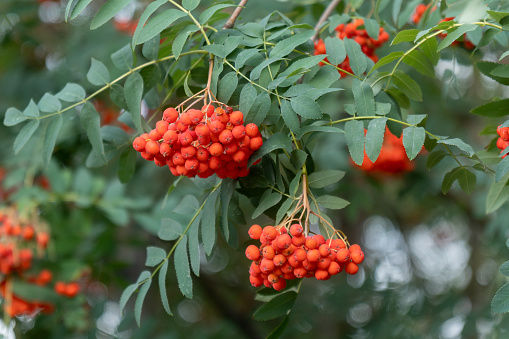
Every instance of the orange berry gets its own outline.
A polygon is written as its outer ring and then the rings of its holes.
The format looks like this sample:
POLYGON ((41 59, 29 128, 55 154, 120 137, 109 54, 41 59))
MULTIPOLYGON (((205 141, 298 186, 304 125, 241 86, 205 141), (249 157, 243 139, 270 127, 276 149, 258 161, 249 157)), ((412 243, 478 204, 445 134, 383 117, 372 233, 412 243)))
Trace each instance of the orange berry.
POLYGON ((262 254, 264 258, 271 260, 275 257, 276 253, 274 248, 271 246, 267 246, 262 249, 262 254))
POLYGON ((273 271, 275 267, 274 262, 271 260, 265 258, 261 261, 260 265, 260 269, 262 272, 267 274, 273 271))
POLYGON ((310 249, 312 250, 308 250, 307 255, 307 260, 310 262, 317 262, 320 258, 320 254, 318 250, 316 249, 310 249))
POLYGON ((359 250, 360 252, 361 248, 360 245, 356 244, 354 244, 350 246, 349 249, 350 253, 352 253, 354 251, 359 250))
POLYGON ((31 240, 34 236, 35 232, 32 226, 27 226, 23 229, 22 236, 25 240, 31 240))
POLYGON ((252 225, 248 231, 249 236, 253 239, 258 240, 262 234, 262 229, 260 225, 254 224, 256 225, 252 225))
POLYGON ((134 139, 133 143, 133 147, 136 151, 141 152, 145 150, 146 141, 142 138, 140 137, 138 137, 134 139))
POLYGON ((353 275, 357 273, 359 269, 359 268, 355 263, 351 262, 350 262, 346 264, 345 268, 345 272, 351 275, 353 275))
POLYGON ((168 130, 169 123, 163 120, 156 122, 156 130, 159 135, 164 135, 168 130))
POLYGON ((262 147, 263 141, 261 137, 253 137, 255 138, 251 138, 249 148, 254 151, 255 150, 257 150, 262 147))
POLYGON ((331 252, 329 245, 326 244, 326 243, 319 245, 319 252, 322 257, 328 257, 331 252))
POLYGON ((222 145, 219 143, 214 143, 209 147, 209 151, 211 155, 216 156, 220 156, 224 151, 223 145, 222 145))
POLYGON ((273 240, 277 238, 278 232, 273 226, 266 226, 264 229, 263 227, 262 236, 268 240, 272 241, 273 240))
POLYGON ((259 132, 258 126, 257 125, 253 123, 250 123, 246 125, 245 128, 246 135, 250 137, 251 138, 253 138, 257 136, 259 132))
POLYGON ((76 282, 72 282, 66 286, 65 293, 66 296, 69 297, 74 297, 80 291, 80 287, 78 283, 76 282))
POLYGON ((275 265, 279 267, 284 265, 286 263, 287 259, 284 255, 280 254, 278 254, 274 256, 273 261, 275 265))
POLYGON ((256 276, 250 275, 250 284, 254 287, 259 287, 263 285, 264 281, 264 279, 260 276, 256 276))
POLYGON ((54 288, 56 293, 63 295, 66 293, 66 287, 67 287, 65 283, 60 281, 59 281, 55 284, 54 288))
POLYGON ((323 270, 319 269, 315 271, 315 278, 318 280, 328 280, 326 279, 330 278, 329 272, 327 270, 323 270))
POLYGON ((178 113, 174 108, 171 107, 166 109, 165 110, 163 113, 163 118, 166 122, 170 123, 174 123, 177 119, 179 114, 178 113))
POLYGON ((292 239, 292 244, 297 247, 301 246, 305 244, 306 238, 304 235, 299 235, 301 236, 294 236, 292 239))
POLYGON ((273 284, 278 282, 279 281, 279 277, 275 274, 271 273, 273 274, 269 274, 267 279, 273 284))
POLYGON ((336 262, 333 261, 332 263, 331 261, 328 270, 328 272, 331 276, 334 275, 338 274, 342 269, 340 265, 336 262))
POLYGON ((301 235, 304 231, 303 227, 299 224, 292 224, 290 228, 290 233, 293 237, 297 237, 301 235))
POLYGON ((188 126, 192 124, 192 122, 190 118, 188 113, 186 112, 180 115, 179 119, 184 126, 188 126))
POLYGON ((293 254, 294 258, 298 261, 302 262, 303 261, 307 258, 307 254, 306 250, 300 248, 296 250, 295 250, 293 254))
POLYGON ((228 144, 234 140, 234 139, 233 135, 231 131, 227 129, 224 129, 219 135, 219 140, 221 143, 225 145, 228 144))
POLYGON ((284 289, 286 286, 286 280, 283 278, 279 278, 279 279, 275 284, 274 282, 272 287, 277 291, 280 291, 284 289))
POLYGON ((344 263, 349 261, 350 259, 350 252, 346 249, 339 249, 336 255, 336 257, 338 261, 344 263))
POLYGON ((307 273, 307 270, 303 267, 298 267, 293 270, 294 275, 298 278, 302 278, 306 277, 307 273))
POLYGON ((330 244, 330 248, 338 250, 342 248, 346 248, 346 246, 345 242, 341 239, 333 239, 330 244))
POLYGON ((323 270, 328 270, 328 269, 330 265, 331 261, 329 258, 325 257, 320 257, 317 263, 317 268, 323 270))
POLYGON ((246 248, 245 253, 246 257, 250 260, 258 260, 260 257, 260 251, 258 247, 254 245, 250 245, 246 248))
POLYGON ((363 252, 359 250, 354 250, 356 251, 352 251, 350 255, 352 262, 356 263, 354 264, 359 264, 363 262, 364 258, 364 254, 363 252))
POLYGON ((290 236, 287 234, 283 234, 277 237, 277 245, 279 249, 284 249, 288 248, 292 244, 292 240, 290 236))
POLYGON ((235 111, 230 114, 229 121, 234 125, 242 125, 243 123, 243 113, 239 111, 235 111))
POLYGON ((318 243, 316 238, 313 236, 307 236, 305 242, 305 247, 309 249, 314 249, 318 247, 318 243))
POLYGON ((159 145, 156 141, 150 140, 146 143, 146 147, 145 148, 147 153, 154 156, 160 153, 159 145))

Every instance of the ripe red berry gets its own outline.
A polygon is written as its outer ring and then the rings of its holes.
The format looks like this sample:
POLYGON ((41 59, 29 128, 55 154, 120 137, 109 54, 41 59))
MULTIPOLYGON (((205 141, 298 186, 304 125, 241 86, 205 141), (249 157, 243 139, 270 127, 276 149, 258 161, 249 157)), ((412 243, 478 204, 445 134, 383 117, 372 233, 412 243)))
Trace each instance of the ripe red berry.
POLYGON ((346 264, 345 268, 345 272, 351 275, 353 275, 357 273, 359 269, 359 268, 355 263, 351 262, 350 262, 346 264))
POLYGON ((261 137, 253 137, 255 138, 251 138, 249 148, 254 151, 255 150, 257 150, 262 147, 263 141, 261 137))
POLYGON ((315 237, 313 236, 307 236, 305 242, 305 247, 309 249, 314 249, 318 248, 318 243, 315 237))
POLYGON ((278 254, 274 256, 273 261, 275 265, 279 267, 284 265, 286 263, 287 259, 284 255, 280 254, 278 254))
POLYGON ((163 136, 163 141, 171 145, 175 144, 178 140, 179 136, 178 135, 175 131, 171 130, 168 130, 163 136))
POLYGON ((188 126, 192 124, 192 122, 190 118, 188 113, 186 112, 184 113, 182 113, 179 118, 180 122, 185 126, 188 126))
POLYGON ((302 249, 303 248, 299 248, 294 251, 293 256, 296 260, 301 262, 307 259, 307 254, 306 250, 302 249))
POLYGON ((145 149, 147 153, 154 156, 157 154, 159 154, 159 145, 156 141, 150 140, 146 143, 145 149))
POLYGON ((285 249, 289 247, 292 243, 291 237, 287 234, 283 234, 277 237, 277 245, 279 249, 285 249))
POLYGON ((162 136, 163 135, 167 132, 169 124, 169 123, 163 120, 156 122, 156 130, 158 134, 162 136))
POLYGON ((247 258, 254 261, 259 259, 260 257, 260 252, 258 247, 254 245, 250 245, 246 248, 245 253, 247 258))
POLYGON ((264 258, 271 260, 275 257, 276 253, 274 248, 271 246, 265 246, 262 250, 262 254, 264 258))
POLYGON ((167 108, 163 113, 163 119, 170 124, 175 122, 176 121, 178 117, 178 113, 174 108, 170 107, 171 108, 167 108))
POLYGON ((262 233, 262 227, 256 224, 254 225, 252 225, 248 231, 249 236, 253 239, 257 239, 256 240, 260 239, 260 237, 262 233))
POLYGON ((295 237, 297 237, 301 235, 304 231, 303 227, 299 224, 292 224, 290 228, 290 234, 295 237))
POLYGON ((212 156, 220 156, 224 151, 223 145, 222 145, 219 143, 214 143, 209 147, 209 151, 212 156))
POLYGON ((312 250, 308 250, 307 255, 307 260, 310 262, 317 262, 320 258, 320 254, 318 250, 316 249, 310 249, 312 250))
POLYGON ((246 125, 245 128, 246 135, 250 137, 251 138, 253 138, 257 136, 259 132, 258 127, 257 125, 253 123, 250 123, 246 125))
POLYGON ((243 113, 239 111, 235 111, 233 112, 232 112, 229 118, 230 122, 234 125, 239 125, 243 124, 243 113))
POLYGON ((194 109, 190 109, 188 112, 189 117, 193 125, 194 124, 198 124, 203 119, 204 115, 204 114, 202 111, 194 109))
POLYGON ((273 226, 265 226, 267 227, 263 228, 262 235, 265 239, 272 241, 273 240, 277 238, 278 232, 273 226))
POLYGON ((134 139, 133 143, 133 147, 136 151, 141 152, 143 152, 145 149, 146 142, 143 138, 139 137, 138 137, 134 139))
POLYGON ((273 287, 276 291, 280 291, 284 289, 286 286, 286 280, 283 278, 279 278, 279 280, 275 283, 273 283, 273 287))
POLYGON ((354 262, 355 264, 359 264, 363 262, 364 258, 364 254, 363 252, 359 250, 355 250, 355 251, 350 252, 350 257, 353 263, 354 262))
POLYGON ((223 144, 225 145, 230 143, 234 139, 233 135, 231 131, 227 129, 224 129, 219 135, 219 141, 223 144))
POLYGON ((354 244, 350 246, 349 249, 350 253, 352 253, 354 251, 359 250, 360 252, 361 248, 360 245, 356 244, 354 244))
POLYGON ((350 259, 350 252, 346 249, 339 249, 336 255, 338 261, 342 263, 348 262, 350 259))

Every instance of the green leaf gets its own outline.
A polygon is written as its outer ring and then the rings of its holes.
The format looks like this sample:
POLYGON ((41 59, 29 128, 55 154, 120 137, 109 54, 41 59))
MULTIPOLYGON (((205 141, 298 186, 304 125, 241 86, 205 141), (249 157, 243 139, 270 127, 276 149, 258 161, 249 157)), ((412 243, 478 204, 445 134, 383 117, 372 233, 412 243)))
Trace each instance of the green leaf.
POLYGON ((292 165, 296 170, 301 169, 304 164, 305 163, 307 158, 307 153, 304 151, 299 149, 295 149, 291 152, 290 157, 290 162, 292 165))
POLYGON ((25 116, 22 112, 17 109, 13 107, 11 107, 7 109, 7 110, 4 117, 4 125, 8 127, 17 125, 18 124, 26 120, 27 120, 27 116, 25 116))
POLYGON ((186 13, 177 9, 168 9, 155 16, 144 26, 142 28, 138 35, 134 35, 133 40, 136 44, 140 44, 145 42, 151 39, 158 34, 168 27, 174 22, 180 18, 188 15, 186 13))
POLYGON ((421 114, 419 115, 417 114, 407 115, 407 122, 412 125, 419 127, 424 127, 426 123, 427 117, 427 115, 425 114, 421 114))
POLYGON ((235 180, 228 178, 222 180, 220 192, 221 212, 221 221, 223 229, 223 233, 226 241, 228 241, 229 237, 229 228, 228 211, 231 198, 235 189, 235 180))
POLYGON ((84 128, 89 140, 96 155, 100 156, 104 163, 106 160, 103 142, 101 134, 100 125, 100 116, 93 106, 90 102, 86 102, 83 107, 80 113, 80 119, 81 123, 84 128))
POLYGON ((444 180, 443 180, 441 189, 443 194, 446 194, 451 188, 453 183, 458 179, 458 175, 459 173, 462 169, 462 167, 456 167, 445 175, 444 180))
POLYGON ((328 57, 329 62, 334 65, 337 65, 344 61, 346 57, 346 49, 344 44, 342 40, 337 37, 327 37, 325 40, 325 44, 326 50, 328 57))
POLYGON ((91 61, 91 66, 86 76, 88 81, 92 84, 98 86, 104 85, 110 82, 110 75, 108 70, 105 65, 101 62, 92 58, 91 61))
POLYGON ((379 24, 376 20, 365 18, 363 19, 365 28, 369 36, 375 40, 378 40, 379 38, 380 25, 379 24))
POLYGON ((496 77, 509 78, 509 65, 500 65, 491 71, 491 74, 496 77))
POLYGON ((148 271, 143 271, 142 274, 146 272, 148 275, 146 279, 148 279, 140 288, 138 295, 135 302, 135 306, 134 310, 135 318, 137 325, 140 326, 141 324, 141 314, 144 301, 144 300, 152 282, 152 280, 148 271))
POLYGON ((501 268, 499 269, 502 274, 509 277, 509 261, 507 261, 499 267, 501 268))
POLYGON ((253 315, 254 320, 262 321, 274 319, 283 316, 287 315, 291 310, 295 302, 298 293, 291 291, 279 295, 272 299, 267 303, 258 308, 253 315))
POLYGON ((408 65, 413 67, 419 72, 424 75, 434 78, 435 75, 433 65, 425 54, 418 50, 414 50, 408 54, 404 57, 402 61, 408 65))
POLYGON ((328 88, 335 82, 340 79, 340 75, 338 71, 337 71, 335 67, 328 65, 324 65, 326 66, 321 67, 319 71, 315 75, 307 84, 313 87, 318 88, 328 88))
POLYGON ((228 102, 231 96, 237 87, 238 83, 238 79, 236 73, 236 72, 231 71, 233 72, 228 73, 219 81, 218 86, 218 92, 217 96, 220 102, 228 102))
POLYGON ((285 316, 283 320, 267 337, 267 339, 277 339, 281 337, 281 336, 284 332, 289 322, 289 315, 285 316))
POLYGON ((290 183, 289 188, 289 192, 291 196, 295 196, 296 193, 299 187, 300 179, 302 174, 302 170, 299 170, 296 174, 295 176, 290 183))
POLYGON ((265 211, 269 208, 275 205, 281 200, 282 196, 281 194, 277 193, 272 193, 272 189, 269 189, 265 191, 265 192, 262 196, 258 205, 254 211, 251 217, 253 219, 257 218, 259 216, 265 211))
POLYGON ((41 115, 37 106, 33 100, 30 100, 29 104, 27 106, 24 110, 23 113, 26 117, 37 118, 41 115))
POLYGON ((396 45, 402 42, 413 42, 420 30, 416 29, 410 29, 408 30, 403 30, 401 31, 396 35, 391 43, 391 46, 396 45))
POLYGON ((509 172, 509 157, 505 157, 505 158, 501 160, 496 169, 495 181, 498 182, 509 172))
MULTIPOLYGON (((78 0, 75 5, 71 12, 71 20, 77 17, 88 5, 93 0, 78 0)), ((71 3, 71 1, 68 2, 71 3)))
POLYGON ((201 0, 182 0, 182 6, 189 11, 191 11, 193 10, 199 5, 200 1, 201 0))
POLYGON ((291 131, 295 134, 301 133, 300 132, 301 128, 300 127, 300 122, 298 118, 297 114, 292 108, 290 102, 284 99, 283 99, 281 103, 281 114, 285 123, 291 131))
POLYGON ((336 210, 342 209, 351 204, 347 201, 338 197, 328 195, 324 195, 317 198, 316 199, 318 203, 319 204, 326 208, 336 210))
POLYGON ((505 17, 509 16, 509 12, 496 11, 492 10, 488 10, 487 13, 494 19, 498 22, 500 23, 502 19, 507 18, 505 17))
POLYGON ((47 112, 51 113, 60 111, 61 107, 61 104, 59 100, 54 96, 48 93, 45 93, 39 102, 38 105, 39 110, 43 112, 47 112))
POLYGON ((271 102, 270 96, 266 92, 262 92, 257 96, 245 118, 245 123, 254 123, 259 126, 265 119, 270 110, 271 102))
POLYGON ((269 56, 272 58, 278 58, 283 57, 289 54, 298 46, 304 43, 310 39, 314 35, 315 31, 313 30, 310 30, 296 34, 289 38, 283 40, 277 43, 270 52, 269 56))
MULTIPOLYGON (((132 44, 132 48, 134 51, 135 46, 140 43, 137 42, 137 41, 141 31, 149 17, 160 7, 164 4, 168 2, 167 0, 159 0, 152 2, 147 6, 145 10, 140 17, 138 24, 135 31, 133 35, 132 44)), ((153 35, 157 35, 157 33, 153 35)))
POLYGON ((166 218, 161 220, 161 226, 158 232, 158 237, 162 240, 166 241, 170 241, 178 239, 182 234, 182 227, 180 223, 174 220, 169 218, 166 218))
POLYGON ((445 151, 441 150, 436 150, 438 151, 434 151, 429 154, 426 162, 426 166, 428 170, 430 170, 440 162, 447 154, 445 151))
POLYGON ((216 203, 219 192, 219 190, 216 190, 209 195, 203 208, 201 222, 201 232, 202 240, 205 252, 208 255, 210 255, 215 244, 216 238, 215 226, 216 218, 216 203))
POLYGON ((125 306, 132 295, 136 290, 138 287, 138 283, 136 283, 128 286, 123 292, 120 298, 119 305, 121 315, 123 311, 123 310, 125 307, 125 306))
POLYGON ((392 16, 393 22, 398 23, 398 18, 400 14, 400 11, 402 7, 402 0, 394 0, 393 3, 392 12, 392 16))
POLYGON ((168 315, 172 316, 173 315, 170 309, 166 290, 166 278, 168 266, 168 260, 164 262, 164 263, 161 267, 159 273, 158 279, 160 295, 163 306, 163 307, 168 314, 168 315))
POLYGON ((493 299, 491 304, 491 308, 492 312, 497 313, 504 313, 509 312, 509 283, 507 283, 501 287, 496 293, 493 299))
POLYGON ((437 65, 438 61, 439 61, 440 57, 439 53, 437 51, 438 43, 436 37, 431 37, 433 38, 428 38, 423 42, 419 45, 419 49, 427 56, 432 63, 433 65, 437 65))
POLYGON ((121 10, 133 0, 108 0, 100 9, 97 13, 93 19, 91 23, 90 29, 93 30, 101 26, 116 15, 121 10))
POLYGON ((502 180, 498 182, 493 182, 491 185, 487 195, 486 202, 486 214, 492 213, 502 206, 509 198, 509 186, 507 185, 509 177, 507 173, 502 180))
POLYGON ((252 164, 263 156, 277 149, 291 149, 292 142, 288 134, 281 132, 277 132, 271 136, 266 140, 264 142, 261 148, 253 153, 249 159, 248 166, 251 166, 252 164))
POLYGON ((128 183, 132 177, 135 171, 136 157, 137 152, 131 147, 128 147, 121 155, 119 159, 118 168, 118 177, 121 183, 128 183))
POLYGON ((242 112, 249 112, 257 96, 257 92, 253 85, 249 83, 245 85, 244 86, 240 94, 239 105, 239 110, 242 112))
POLYGON ((352 91, 354 96, 355 102, 359 116, 370 116, 374 115, 375 109, 375 103, 373 91, 370 85, 365 82, 361 83, 358 79, 354 79, 352 83, 352 91))
POLYGON ((396 70, 393 75, 393 81, 396 86, 406 95, 411 99, 415 101, 422 101, 422 92, 420 87, 415 80, 414 80, 402 71, 396 70))
POLYGON ((253 69, 252 70, 250 74, 250 79, 254 81, 255 80, 259 79, 262 71, 264 69, 271 64, 277 61, 279 61, 283 59, 281 58, 270 58, 265 60, 253 69))
POLYGON ((324 170, 317 172, 311 173, 308 178, 308 185, 312 188, 322 188, 335 183, 342 179, 346 173, 338 170, 324 170))
POLYGON ((257 55, 260 50, 261 49, 245 49, 238 54, 235 61, 235 68, 238 69, 242 68, 245 64, 247 60, 256 55, 257 55))
POLYGON ((409 160, 413 160, 421 151, 425 140, 425 129, 421 127, 408 127, 403 130, 403 145, 409 160))
POLYGON ((181 240, 178 244, 175 251, 174 258, 175 267, 179 288, 183 295, 191 300, 193 296, 192 285, 192 279, 190 273, 190 269, 188 256, 187 249, 187 235, 184 235, 181 240))
POLYGON ((375 114, 378 115, 386 115, 390 113, 392 105, 389 103, 387 103, 375 102, 375 114))
POLYGON ((377 160, 381 150, 384 138, 386 127, 387 118, 383 118, 381 119, 374 119, 369 123, 368 128, 365 139, 365 150, 368 157, 373 163, 377 160))
POLYGON ((131 117, 138 132, 143 133, 142 121, 141 110, 141 104, 143 92, 143 80, 141 76, 138 72, 133 72, 127 79, 124 85, 124 94, 127 106, 128 106, 131 117))
POLYGON ((483 116, 494 118, 503 117, 509 114, 509 99, 501 99, 503 100, 494 101, 487 104, 482 105, 475 108, 470 111, 471 113, 483 116))
POLYGON ((45 137, 44 137, 42 153, 44 167, 47 168, 49 164, 59 132, 61 128, 63 123, 63 119, 61 115, 58 115, 50 121, 46 130, 45 137))
POLYGON ((85 99, 86 93, 84 89, 80 85, 72 83, 67 83, 65 87, 58 93, 57 92, 56 97, 60 100, 68 102, 78 102, 84 99, 85 99))
POLYGON ((133 53, 131 49, 130 44, 127 44, 119 50, 113 53, 111 56, 113 63, 118 69, 125 71, 130 70, 133 65, 134 60, 133 57, 133 53))
POLYGON ((40 120, 36 119, 37 120, 32 120, 25 125, 20 131, 16 137, 14 141, 14 153, 17 155, 26 144, 33 135, 38 128, 40 124, 40 120))
POLYGON ((172 46, 172 51, 175 57, 175 59, 178 59, 187 40, 190 34, 195 32, 199 30, 199 29, 196 25, 192 24, 187 26, 181 30, 180 31, 175 38, 173 43, 172 46))
POLYGON ((381 67, 390 63, 401 58, 404 54, 404 53, 400 51, 395 51, 397 52, 391 52, 390 54, 383 57, 373 66, 369 73, 369 74, 380 67, 381 67))
POLYGON ((298 114, 303 117, 307 119, 320 119, 322 116, 322 112, 320 106, 313 100, 308 96, 302 95, 295 97, 291 98, 290 103, 293 110, 298 114))
POLYGON ((475 30, 478 26, 474 24, 464 24, 451 32, 447 31, 447 36, 438 44, 437 51, 440 51, 445 48, 449 46, 455 41, 459 38, 463 36, 464 33, 475 30))
POLYGON ((281 206, 278 210, 276 216, 276 223, 279 224, 294 202, 294 200, 289 198, 281 205, 281 206))
POLYGON ((203 11, 200 15, 198 21, 203 25, 218 11, 225 8, 232 7, 236 7, 236 5, 232 4, 219 4, 210 7, 203 11))
POLYGON ((199 277, 200 273, 200 257, 199 234, 200 224, 201 218, 201 214, 197 214, 189 227, 188 236, 188 247, 191 266, 192 270, 195 275, 199 277))
POLYGON ((346 122, 345 127, 345 136, 349 151, 353 161, 358 165, 362 165, 364 157, 364 143, 365 141, 364 126, 363 122, 358 120, 354 120, 346 122))
POLYGON ((301 128, 301 131, 297 138, 297 139, 301 139, 304 135, 314 132, 327 133, 337 133, 344 134, 344 131, 338 127, 328 126, 308 125, 310 126, 305 126, 301 128))
POLYGON ((500 57, 498 61, 502 61, 501 60, 509 55, 509 51, 507 51, 503 53, 500 57))
POLYGON ((469 145, 464 142, 460 139, 459 138, 456 138, 452 139, 448 139, 438 140, 437 143, 439 144, 443 144, 455 146, 465 152, 470 156, 473 156, 475 153, 474 149, 469 145))
POLYGON ((500 65, 499 63, 484 61, 480 62, 475 63, 476 67, 485 75, 496 81, 501 84, 505 85, 509 85, 509 79, 493 74, 493 71, 497 69, 500 65))
POLYGON ((350 66, 353 71, 355 75, 360 75, 366 71, 367 66, 367 62, 365 54, 363 53, 359 44, 353 40, 346 38, 343 41, 349 58, 350 66))
POLYGON ((166 259, 166 253, 163 249, 156 247, 152 246, 148 246, 150 247, 147 247, 147 253, 145 265, 151 267, 153 267, 157 265, 166 259))
POLYGON ((475 174, 471 172, 471 171, 464 167, 457 173, 457 175, 458 181, 462 190, 468 194, 471 194, 475 188, 476 184, 476 178, 475 174))

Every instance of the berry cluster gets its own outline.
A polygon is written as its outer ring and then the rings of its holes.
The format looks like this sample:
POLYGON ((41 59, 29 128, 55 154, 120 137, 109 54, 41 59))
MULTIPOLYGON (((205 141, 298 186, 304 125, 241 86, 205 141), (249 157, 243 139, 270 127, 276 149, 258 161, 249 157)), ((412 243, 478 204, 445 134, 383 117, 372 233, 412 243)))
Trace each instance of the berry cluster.
POLYGON ((380 154, 374 163, 370 160, 365 151, 363 163, 360 168, 367 172, 387 174, 398 174, 411 171, 416 167, 408 158, 405 151, 402 140, 402 136, 398 138, 394 135, 386 128, 383 145, 380 154))
MULTIPOLYGON (((365 29, 359 28, 364 25, 363 19, 355 19, 352 23, 346 24, 341 24, 336 27, 337 37, 341 39, 347 38, 355 40, 361 47, 363 53, 376 63, 379 59, 375 54, 375 50, 388 41, 389 37, 388 33, 382 28, 379 29, 379 38, 376 40, 370 37, 365 29)), ((321 39, 315 43, 315 55, 326 54, 325 44, 321 39)), ((349 57, 347 56, 346 58, 338 67, 352 73, 352 70, 349 63, 349 57)), ((341 77, 347 76, 347 73, 340 71, 341 77)))
MULTIPOLYGON (((499 149, 504 150, 509 146, 509 127, 503 127, 499 126, 497 129, 497 134, 498 132, 499 137, 496 144, 499 149)), ((507 154, 502 157, 503 158, 507 156, 507 154)))
POLYGON ((167 108, 163 114, 163 120, 157 122, 155 129, 136 138, 133 143, 133 147, 147 160, 152 161, 160 167, 167 165, 174 176, 181 176, 206 178, 214 174, 221 178, 228 177, 234 179, 247 176, 249 172, 247 166, 249 158, 254 151, 259 149, 263 143, 262 138, 257 125, 250 123, 244 126, 244 116, 242 112, 234 110, 228 106, 214 108, 212 105, 206 105, 201 110, 191 109, 180 113, 174 108, 167 108))
MULTIPOLYGON (((26 314, 34 314, 40 310, 50 314, 54 309, 54 305, 33 300, 27 301, 14 294, 12 290, 12 285, 16 279, 21 279, 27 282, 41 286, 47 286, 53 279, 53 273, 47 269, 38 270, 33 268, 36 254, 41 257, 48 245, 50 239, 47 225, 40 221, 37 217, 25 218, 19 215, 16 208, 0 209, 0 291, 2 296, 6 301, 3 306, 3 311, 11 317, 26 314)), ((68 297, 74 297, 79 291, 79 284, 75 282, 68 284, 56 282, 54 288, 56 292, 68 297)))
POLYGON ((253 261, 249 269, 250 277, 250 282, 254 287, 265 286, 279 291, 285 289, 287 280, 314 277, 319 280, 327 280, 344 269, 346 273, 354 275, 358 272, 358 265, 364 260, 364 255, 359 245, 353 245, 348 248, 346 243, 341 239, 326 239, 321 235, 305 236, 301 224, 292 224, 288 230, 284 227, 267 226, 262 229, 260 225, 252 225, 248 232, 250 237, 261 242, 261 246, 249 245, 246 249, 245 254, 248 259, 253 261))

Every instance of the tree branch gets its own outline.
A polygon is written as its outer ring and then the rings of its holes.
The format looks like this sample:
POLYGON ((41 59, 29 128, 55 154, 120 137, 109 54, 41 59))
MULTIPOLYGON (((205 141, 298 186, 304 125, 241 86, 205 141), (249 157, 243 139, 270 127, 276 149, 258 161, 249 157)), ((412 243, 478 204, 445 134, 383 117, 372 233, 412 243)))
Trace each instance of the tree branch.
POLYGON ((225 29, 229 29, 233 28, 236 20, 237 19, 248 0, 241 0, 238 6, 234 11, 228 20, 224 25, 222 28, 225 29))
POLYGON ((330 16, 332 12, 337 6, 340 2, 342 0, 332 0, 331 2, 322 14, 314 29, 316 31, 312 38, 312 41, 314 42, 318 39, 319 31, 320 27, 326 19, 330 16))

